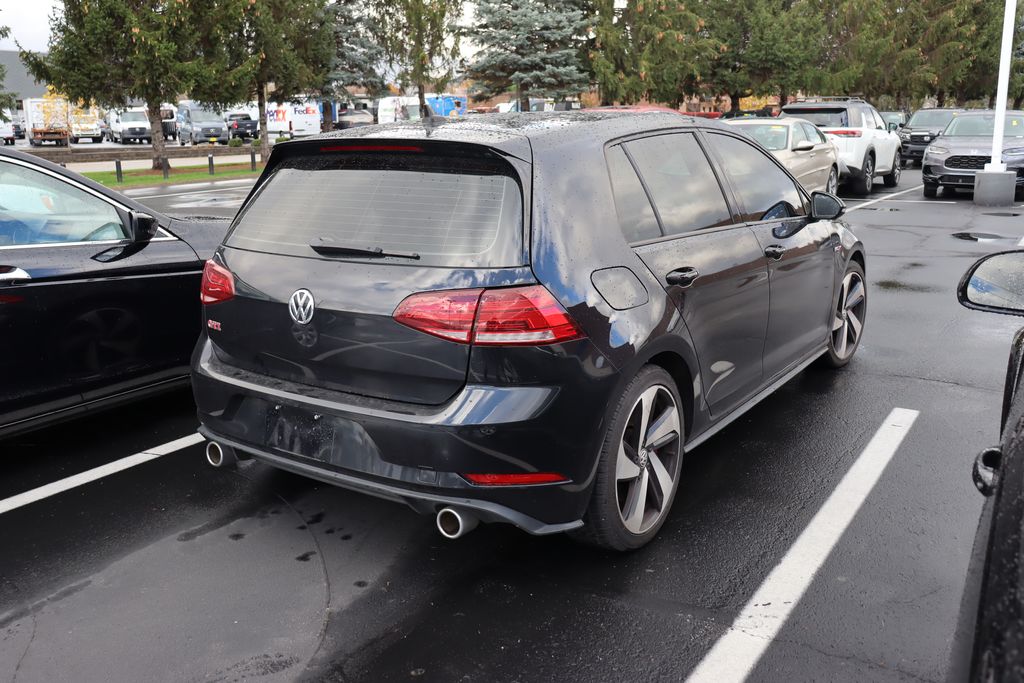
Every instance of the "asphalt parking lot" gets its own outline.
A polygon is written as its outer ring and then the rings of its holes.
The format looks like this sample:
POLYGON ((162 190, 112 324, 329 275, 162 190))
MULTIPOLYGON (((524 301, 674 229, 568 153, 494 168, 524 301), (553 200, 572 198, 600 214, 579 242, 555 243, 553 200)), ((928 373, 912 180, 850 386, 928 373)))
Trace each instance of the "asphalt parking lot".
MULTIPOLYGON (((531 537, 505 526, 483 526, 457 542, 441 539, 433 522, 400 506, 334 488, 249 461, 235 471, 212 470, 202 457, 190 395, 185 390, 1 442, 5 472, 0 484, 0 679, 31 681, 79 680, 582 681, 686 680, 726 680, 737 671, 756 681, 944 681, 982 499, 973 488, 969 470, 976 451, 997 441, 1003 374, 1016 319, 967 311, 956 303, 955 286, 967 267, 982 254, 1016 247, 1024 236, 1024 208, 983 210, 962 195, 923 200, 918 170, 906 170, 899 188, 850 201, 847 220, 866 245, 869 298, 866 334, 854 363, 837 373, 810 368, 687 457, 676 505, 656 541, 632 555, 604 554, 561 537, 531 537), (862 455, 876 453, 876 434, 898 422, 901 432, 858 497, 837 501, 832 492, 856 482, 862 455), (793 549, 809 526, 821 525, 835 537, 794 562, 793 549), (91 480, 62 491, 44 487, 86 473, 91 480)), ((131 193, 137 199, 169 214, 233 215, 252 181, 222 182, 131 193)))

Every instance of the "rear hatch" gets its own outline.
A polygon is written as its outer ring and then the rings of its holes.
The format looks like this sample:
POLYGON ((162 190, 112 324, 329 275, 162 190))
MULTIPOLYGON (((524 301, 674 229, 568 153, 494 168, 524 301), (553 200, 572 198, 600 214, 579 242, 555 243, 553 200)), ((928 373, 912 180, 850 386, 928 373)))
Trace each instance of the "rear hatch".
POLYGON ((523 172, 528 166, 519 162, 519 171, 493 149, 476 145, 372 140, 373 145, 316 141, 290 144, 293 150, 265 176, 234 222, 219 258, 234 277, 235 297, 206 307, 210 337, 221 359, 266 376, 376 398, 425 404, 442 404, 465 385, 471 346, 415 330, 394 320, 395 309, 410 295, 440 290, 469 289, 531 282, 524 237, 523 172), (311 321, 303 324, 300 302, 289 307, 298 290, 309 290, 315 307, 311 321))
POLYGON ((855 139, 860 137, 862 133, 859 128, 850 126, 850 113, 847 107, 822 105, 817 107, 795 107, 783 110, 787 116, 803 118, 815 125, 833 141, 840 153, 856 151, 855 146, 855 139))

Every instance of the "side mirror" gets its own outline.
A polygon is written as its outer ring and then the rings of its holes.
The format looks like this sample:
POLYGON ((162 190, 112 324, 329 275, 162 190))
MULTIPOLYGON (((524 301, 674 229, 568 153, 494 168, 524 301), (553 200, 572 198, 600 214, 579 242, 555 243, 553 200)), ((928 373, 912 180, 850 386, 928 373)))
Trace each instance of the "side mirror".
POLYGON ((135 211, 130 212, 130 225, 131 241, 134 243, 140 243, 147 242, 155 236, 159 228, 159 223, 152 215, 135 211))
POLYGON ((958 300, 964 306, 971 309, 1013 315, 1024 316, 1024 251, 1012 251, 993 254, 984 257, 971 266, 962 278, 957 291, 958 300))
POLYGON ((889 132, 895 132, 902 126, 896 122, 888 122, 887 127, 889 132))
POLYGON ((793 146, 793 151, 800 152, 810 151, 814 149, 816 143, 806 140, 798 142, 793 146))
POLYGON ((842 216, 845 212, 846 207, 843 201, 834 195, 825 192, 815 191, 811 197, 812 202, 811 217, 814 220, 833 220, 842 216))

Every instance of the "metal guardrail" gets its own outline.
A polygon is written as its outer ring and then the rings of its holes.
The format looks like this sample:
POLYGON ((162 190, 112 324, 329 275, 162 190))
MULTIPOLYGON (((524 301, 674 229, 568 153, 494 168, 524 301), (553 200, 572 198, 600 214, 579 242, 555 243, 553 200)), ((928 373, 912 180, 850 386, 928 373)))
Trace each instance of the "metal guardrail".
MULTIPOLYGON (((153 156, 152 148, 107 148, 96 150, 79 147, 44 147, 17 148, 18 150, 38 156, 54 163, 61 164, 91 162, 141 160, 150 160, 153 156)), ((240 147, 233 147, 222 145, 214 145, 180 146, 176 144, 167 144, 164 156, 169 159, 186 158, 205 158, 212 154, 214 156, 225 156, 248 155, 252 145, 244 145, 240 147)))

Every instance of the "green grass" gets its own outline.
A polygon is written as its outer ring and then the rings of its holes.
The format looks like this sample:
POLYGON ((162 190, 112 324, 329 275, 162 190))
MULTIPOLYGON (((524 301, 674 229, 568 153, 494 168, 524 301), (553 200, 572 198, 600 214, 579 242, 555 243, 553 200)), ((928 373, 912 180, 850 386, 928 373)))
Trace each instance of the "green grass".
POLYGON ((251 176, 256 177, 262 169, 262 164, 257 164, 257 172, 251 172, 249 163, 237 164, 215 164, 215 175, 209 175, 206 165, 170 168, 168 180, 163 179, 162 171, 155 171, 147 169, 127 170, 123 171, 123 183, 117 183, 115 171, 100 171, 84 172, 83 175, 103 185, 114 188, 122 188, 152 185, 174 184, 251 176))

